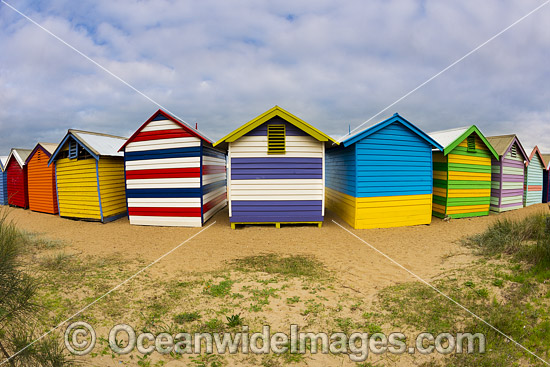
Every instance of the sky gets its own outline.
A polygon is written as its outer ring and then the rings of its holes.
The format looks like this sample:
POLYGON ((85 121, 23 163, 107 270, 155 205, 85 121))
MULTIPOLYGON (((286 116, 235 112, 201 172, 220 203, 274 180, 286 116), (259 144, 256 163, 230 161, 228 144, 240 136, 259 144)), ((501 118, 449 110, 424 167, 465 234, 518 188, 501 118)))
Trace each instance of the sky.
MULTIPOLYGON (((11 147, 32 148, 38 141, 59 143, 69 128, 129 136, 161 106, 216 140, 274 106, 278 105, 333 137, 338 138, 355 128, 541 4, 543 0, 417 0, 279 1, 239 0, 226 1, 152 0, 37 1, 5 0, 11 5, 153 100, 156 104, 106 72, 5 5, 0 2, 0 155, 7 155, 11 147)), ((396 112, 426 132, 476 124, 486 136, 516 133, 528 152, 535 145, 550 154, 550 5, 547 5, 395 105, 375 117, 367 125, 386 119, 396 112)))

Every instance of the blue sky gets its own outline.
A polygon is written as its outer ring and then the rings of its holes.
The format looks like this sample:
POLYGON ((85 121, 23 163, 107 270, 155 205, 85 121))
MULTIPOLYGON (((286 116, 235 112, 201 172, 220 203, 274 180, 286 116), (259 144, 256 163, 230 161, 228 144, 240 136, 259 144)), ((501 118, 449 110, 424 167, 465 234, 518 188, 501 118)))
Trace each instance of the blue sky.
MULTIPOLYGON (((541 0, 509 1, 505 0, 471 1, 434 0, 416 1, 269 1, 247 0, 225 1, 133 1, 125 0, 39 1, 7 0, 15 7, 174 113, 216 140, 275 105, 281 106, 337 139, 391 103, 539 5, 541 0)), ((59 142, 69 127, 128 136, 159 108, 1 3, 0 4, 0 155, 6 155, 11 147, 32 148, 37 141, 59 142)), ((409 97, 376 118, 373 122, 381 121, 397 112, 427 132, 475 124, 487 135, 517 133, 528 151, 536 144, 550 154, 550 9, 548 5, 409 97)))

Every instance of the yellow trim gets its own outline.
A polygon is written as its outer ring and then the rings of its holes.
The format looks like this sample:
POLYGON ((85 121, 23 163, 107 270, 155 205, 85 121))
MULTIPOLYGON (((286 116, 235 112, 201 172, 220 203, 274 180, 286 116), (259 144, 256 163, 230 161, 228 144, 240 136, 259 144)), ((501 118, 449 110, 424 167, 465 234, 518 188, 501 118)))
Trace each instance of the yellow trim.
POLYGON ((491 158, 489 157, 482 157, 468 156, 456 154, 450 154, 448 155, 449 159, 449 163, 454 163, 469 164, 478 165, 491 166, 491 158))
POLYGON ((448 193, 448 197, 450 198, 471 197, 490 197, 491 193, 491 189, 449 189, 448 193))
POLYGON ((216 146, 224 142, 228 143, 233 142, 262 124, 268 121, 274 117, 278 116, 320 141, 331 141, 336 144, 340 144, 338 142, 314 127, 283 109, 277 106, 274 107, 255 118, 233 131, 212 145, 216 146))
POLYGON ((356 229, 385 228, 426 224, 431 223, 432 211, 432 194, 357 198, 348 195, 326 187, 327 207, 336 213, 351 226, 356 229))
POLYGON ((458 206, 448 206, 447 209, 447 214, 458 214, 469 213, 484 212, 488 212, 489 210, 490 204, 485 204, 487 205, 480 205, 458 206))
POLYGON ((491 173, 476 173, 468 172, 450 171, 449 174, 449 180, 470 181, 491 181, 491 173))
POLYGON ((447 171, 434 171, 433 174, 433 179, 443 180, 446 181, 447 179, 447 171))
POLYGON ((268 154, 284 154, 286 150, 286 130, 284 124, 269 124, 267 127, 268 149, 268 154))

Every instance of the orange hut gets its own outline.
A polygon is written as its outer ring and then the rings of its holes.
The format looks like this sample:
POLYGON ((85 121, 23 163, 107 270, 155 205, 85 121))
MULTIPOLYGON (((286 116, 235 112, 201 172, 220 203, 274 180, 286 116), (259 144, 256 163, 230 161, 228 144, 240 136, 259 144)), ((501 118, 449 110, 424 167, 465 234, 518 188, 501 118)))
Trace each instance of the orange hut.
POLYGON ((58 207, 56 183, 55 172, 55 165, 48 166, 48 162, 51 156, 57 147, 57 144, 42 143, 38 143, 26 160, 29 204, 29 209, 33 211, 52 214, 58 214, 58 207))

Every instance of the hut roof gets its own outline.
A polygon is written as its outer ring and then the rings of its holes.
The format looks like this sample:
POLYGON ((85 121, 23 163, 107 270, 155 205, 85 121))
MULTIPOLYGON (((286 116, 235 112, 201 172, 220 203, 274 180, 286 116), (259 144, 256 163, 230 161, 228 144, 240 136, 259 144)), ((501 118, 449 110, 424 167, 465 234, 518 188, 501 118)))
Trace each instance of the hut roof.
POLYGON ((41 147, 42 147, 45 152, 47 153, 48 157, 52 157, 51 156, 55 151, 58 146, 58 144, 48 143, 43 143, 39 142, 32 151, 29 155, 26 160, 26 164, 30 161, 40 146, 41 147))
POLYGON ((0 156, 0 169, 2 172, 5 168, 7 162, 8 156, 0 156))
POLYGON ((487 139, 491 144, 499 156, 503 156, 507 154, 508 151, 514 142, 518 145, 523 156, 526 161, 529 158, 523 147, 521 143, 515 134, 511 134, 509 135, 504 135, 487 137, 487 139))
POLYGON ((10 154, 7 159, 6 162, 6 167, 12 157, 17 160, 16 161, 22 168, 25 164, 26 160, 33 150, 28 149, 12 148, 10 154))
POLYGON ((319 141, 326 142, 332 142, 336 144, 340 144, 337 141, 282 108, 278 106, 274 106, 274 107, 241 126, 212 145, 216 146, 225 143, 233 142, 262 124, 277 116, 280 117, 291 124, 300 129, 319 141))
POLYGON ((129 143, 133 141, 136 136, 153 120, 159 115, 162 115, 175 123, 180 126, 191 134, 211 144, 212 144, 212 141, 197 129, 192 128, 191 126, 184 121, 166 112, 161 109, 159 109, 144 123, 134 133, 122 146, 118 151, 122 151, 129 143))
POLYGON ((463 127, 440 131, 429 133, 428 135, 435 140, 441 144, 444 148, 444 154, 447 155, 451 151, 470 135, 475 132, 485 144, 496 159, 501 159, 497 153, 490 143, 481 132, 474 124, 469 127, 463 127))
POLYGON ((127 139, 123 137, 100 133, 79 130, 69 129, 66 135, 50 158, 49 163, 50 164, 54 161, 60 150, 71 136, 76 140, 96 159, 102 156, 123 157, 124 153, 118 151, 119 147, 126 142, 127 139))
POLYGON ((362 139, 372 134, 397 121, 398 121, 418 135, 426 141, 433 147, 437 149, 442 151, 443 147, 439 143, 433 139, 428 135, 404 118, 397 113, 396 112, 393 116, 381 122, 372 125, 363 130, 352 135, 342 141, 343 146, 346 147, 357 142, 362 139))
POLYGON ((539 146, 535 146, 532 151, 529 157, 529 159, 526 163, 526 166, 528 166, 531 161, 535 156, 536 155, 538 155, 542 163, 543 167, 547 168, 547 164, 546 161, 543 157, 538 147, 539 146))
POLYGON ((547 170, 550 170, 550 154, 541 154, 541 156, 543 159, 543 160, 546 164, 546 166, 545 166, 547 170))

